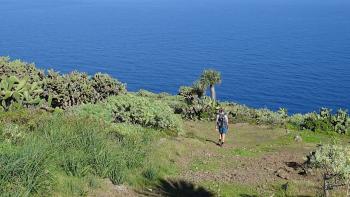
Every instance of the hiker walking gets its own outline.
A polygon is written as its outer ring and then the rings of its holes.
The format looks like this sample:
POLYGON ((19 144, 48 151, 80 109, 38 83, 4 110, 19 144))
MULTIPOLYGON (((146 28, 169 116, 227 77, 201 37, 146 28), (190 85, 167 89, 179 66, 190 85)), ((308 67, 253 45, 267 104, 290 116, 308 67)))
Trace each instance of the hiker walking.
POLYGON ((225 141, 225 134, 227 133, 228 129, 228 117, 226 113, 224 112, 223 108, 220 108, 216 118, 216 129, 219 133, 219 141, 218 145, 222 147, 225 141))

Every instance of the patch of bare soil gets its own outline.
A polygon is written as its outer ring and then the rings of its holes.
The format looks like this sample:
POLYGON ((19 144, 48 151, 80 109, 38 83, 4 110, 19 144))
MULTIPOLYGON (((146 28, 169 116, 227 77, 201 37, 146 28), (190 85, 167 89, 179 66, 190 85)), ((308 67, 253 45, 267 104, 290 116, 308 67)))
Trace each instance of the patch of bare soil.
POLYGON ((114 185, 109 179, 105 179, 103 183, 103 188, 96 190, 93 193, 89 194, 89 197, 131 197, 135 197, 142 196, 136 192, 131 188, 125 185, 114 185))
POLYGON ((230 158, 220 158, 223 159, 228 159, 235 160, 234 166, 216 172, 188 171, 183 173, 183 177, 190 181, 196 182, 203 181, 217 181, 229 183, 253 184, 258 185, 266 183, 273 182, 280 180, 310 180, 317 181, 318 176, 308 173, 306 169, 304 169, 302 165, 304 152, 286 150, 277 152, 269 153, 257 158, 253 157, 246 157, 234 156, 230 158))

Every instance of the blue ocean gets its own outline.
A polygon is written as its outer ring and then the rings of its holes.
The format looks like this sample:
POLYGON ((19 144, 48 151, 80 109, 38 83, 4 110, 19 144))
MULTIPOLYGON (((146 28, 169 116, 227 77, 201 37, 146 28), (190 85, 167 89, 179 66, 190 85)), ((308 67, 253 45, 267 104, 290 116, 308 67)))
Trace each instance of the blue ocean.
POLYGON ((219 70, 222 74, 223 82, 217 88, 218 99, 241 103, 253 107, 267 107, 275 110, 283 106, 292 113, 314 111, 323 106, 334 108, 350 108, 350 0, 344 0, 123 0, 0 0, 0 56, 9 56, 13 59, 20 59, 31 62, 42 68, 53 68, 63 73, 75 70, 83 71, 92 74, 96 72, 108 73, 126 83, 130 91, 145 89, 156 92, 167 92, 176 94, 180 85, 189 85, 198 78, 203 69, 212 68, 219 70))

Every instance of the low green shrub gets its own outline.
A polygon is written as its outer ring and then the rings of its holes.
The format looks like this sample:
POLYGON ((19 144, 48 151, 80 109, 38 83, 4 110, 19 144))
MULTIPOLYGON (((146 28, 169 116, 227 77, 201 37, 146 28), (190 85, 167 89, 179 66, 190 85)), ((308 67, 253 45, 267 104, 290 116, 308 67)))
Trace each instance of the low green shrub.
POLYGON ((183 118, 191 120, 215 120, 216 116, 216 112, 217 102, 208 97, 204 97, 200 98, 196 97, 193 100, 181 109, 179 109, 179 111, 183 118))
POLYGON ((128 94, 130 95, 123 95, 114 97, 110 97, 107 101, 108 107, 112 109, 114 121, 117 122, 123 122, 137 124, 147 127, 151 127, 161 129, 169 130, 178 132, 181 131, 181 120, 179 116, 174 114, 174 111, 167 104, 157 100, 150 98, 145 97, 141 97, 128 94))
POLYGON ((76 115, 82 117, 87 117, 94 118, 105 121, 106 122, 113 122, 112 111, 107 105, 106 103, 99 103, 95 104, 84 104, 76 106, 75 106, 67 111, 68 112, 76 115))
POLYGON ((316 168, 320 168, 323 175, 322 180, 323 178, 323 189, 325 195, 327 190, 331 190, 335 189, 340 186, 344 185, 350 187, 349 183, 350 177, 350 150, 349 146, 345 146, 334 144, 327 144, 319 147, 313 152, 307 155, 307 161, 305 162, 306 166, 316 168))

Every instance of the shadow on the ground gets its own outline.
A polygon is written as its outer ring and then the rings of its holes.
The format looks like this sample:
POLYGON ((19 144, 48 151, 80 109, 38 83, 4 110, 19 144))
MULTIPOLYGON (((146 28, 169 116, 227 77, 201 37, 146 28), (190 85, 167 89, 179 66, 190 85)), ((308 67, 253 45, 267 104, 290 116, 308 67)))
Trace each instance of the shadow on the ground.
POLYGON ((238 196, 243 197, 259 197, 256 195, 242 194, 241 194, 238 196))
POLYGON ((140 193, 146 196, 154 196, 173 197, 215 197, 214 193, 211 192, 202 187, 197 186, 192 183, 182 180, 165 180, 163 179, 159 181, 159 182, 153 189, 148 191, 142 192, 140 193))
POLYGON ((215 141, 210 139, 207 139, 204 141, 209 142, 210 142, 218 146, 220 146, 220 144, 219 143, 215 141))
POLYGON ((285 162, 286 166, 287 166, 295 170, 295 171, 299 171, 298 174, 301 175, 305 176, 307 175, 307 171, 304 166, 304 165, 297 162, 291 161, 293 162, 285 162))

